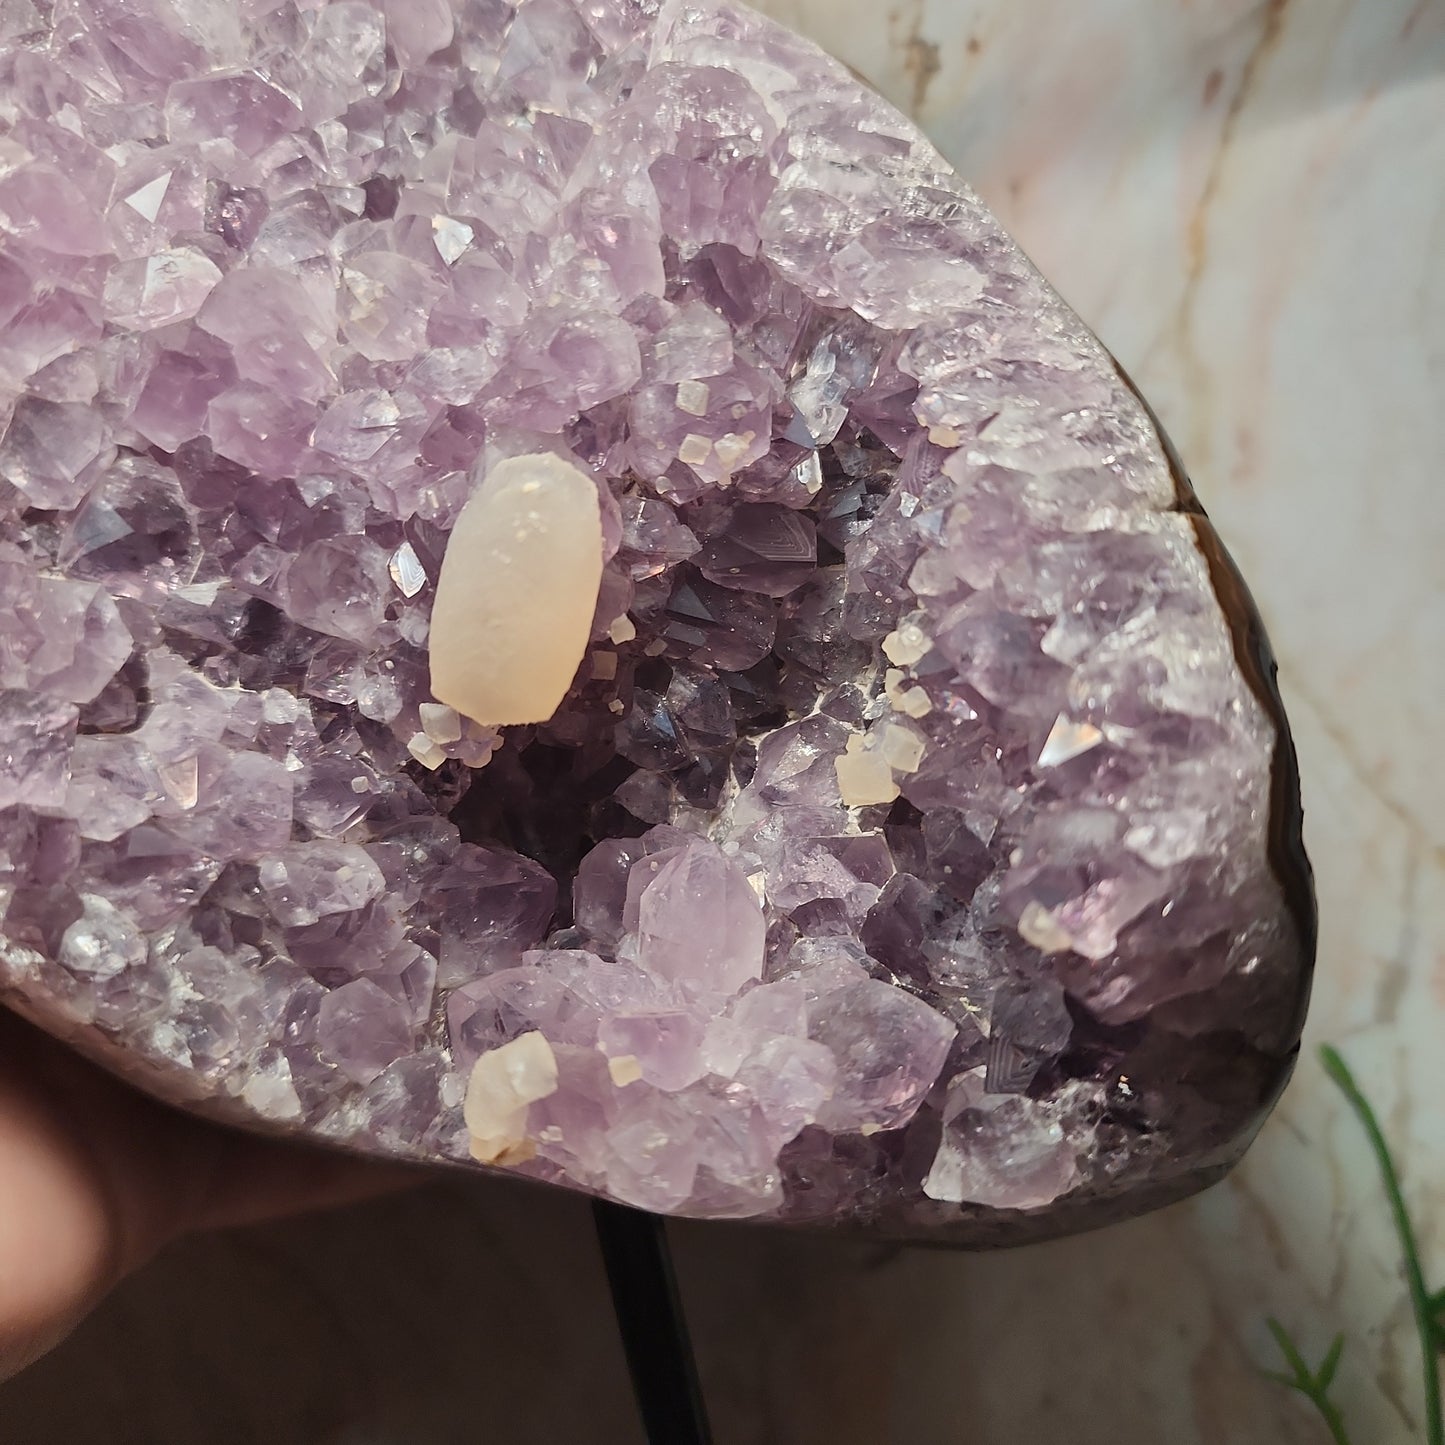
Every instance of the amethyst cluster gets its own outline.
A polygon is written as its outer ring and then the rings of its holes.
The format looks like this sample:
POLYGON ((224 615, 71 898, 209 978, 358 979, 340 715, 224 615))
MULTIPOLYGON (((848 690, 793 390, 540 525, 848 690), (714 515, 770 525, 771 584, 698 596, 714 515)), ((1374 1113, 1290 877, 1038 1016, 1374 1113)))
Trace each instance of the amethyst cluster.
POLYGON ((1249 601, 1146 410, 1116 366, 914 127, 810 45, 742 8, 701 0, 20 0, 0 21, 0 996, 163 1097, 216 1117, 393 1157, 484 1162, 663 1212, 824 1222, 976 1243, 1061 1232, 1197 1189, 1239 1155, 1289 1071, 1314 941, 1288 738, 1249 601), (546 725, 487 730, 435 701, 428 687, 428 614, 450 527, 480 475, 503 457, 556 451, 597 479, 607 555, 590 647, 565 704, 546 725), (514 1130, 496 1148, 476 1136, 482 1115, 514 1130))

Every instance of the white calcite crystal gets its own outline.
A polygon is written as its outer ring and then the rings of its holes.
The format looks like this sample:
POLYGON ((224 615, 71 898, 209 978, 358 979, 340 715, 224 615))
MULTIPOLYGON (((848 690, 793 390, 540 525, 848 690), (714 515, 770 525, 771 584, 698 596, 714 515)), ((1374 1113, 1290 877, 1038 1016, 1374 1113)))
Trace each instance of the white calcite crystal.
POLYGON ((480 1056, 471 1070, 463 1105, 463 1118, 470 1135, 472 1156, 484 1163, 516 1163, 532 1151, 527 1134, 528 1106, 555 1093, 558 1083, 557 1061, 551 1047, 542 1033, 531 1031, 480 1056))
MULTIPOLYGON (((429 649, 432 689, 440 701, 483 725, 538 723, 550 718, 565 697, 585 652, 602 574, 603 542, 596 483, 578 467, 549 452, 507 459, 488 470, 460 513, 448 539, 431 615, 429 649)), ((424 730, 437 743, 456 740, 439 735, 434 721, 423 711, 424 730)))

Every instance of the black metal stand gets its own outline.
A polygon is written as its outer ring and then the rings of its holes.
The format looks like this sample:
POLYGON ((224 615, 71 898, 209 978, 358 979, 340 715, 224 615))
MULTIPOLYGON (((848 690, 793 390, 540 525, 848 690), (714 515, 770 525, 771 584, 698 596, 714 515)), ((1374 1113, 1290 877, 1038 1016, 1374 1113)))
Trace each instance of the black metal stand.
POLYGON ((638 1210, 600 1200, 594 1202, 594 1216, 620 1333, 648 1445, 711 1445, 711 1437, 684 1315, 675 1280, 663 1219, 638 1210))

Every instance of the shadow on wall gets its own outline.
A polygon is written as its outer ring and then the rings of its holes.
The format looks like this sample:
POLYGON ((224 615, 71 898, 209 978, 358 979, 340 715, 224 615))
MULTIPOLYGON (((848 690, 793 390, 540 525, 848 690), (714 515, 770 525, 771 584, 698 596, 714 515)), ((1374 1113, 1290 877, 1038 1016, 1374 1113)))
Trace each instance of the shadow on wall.
POLYGON ((344 1211, 185 1243, 121 1288, 66 1344, 0 1390, 0 1439, 7 1445, 432 1445, 642 1445, 586 1200, 500 1179, 439 1185, 344 1211))

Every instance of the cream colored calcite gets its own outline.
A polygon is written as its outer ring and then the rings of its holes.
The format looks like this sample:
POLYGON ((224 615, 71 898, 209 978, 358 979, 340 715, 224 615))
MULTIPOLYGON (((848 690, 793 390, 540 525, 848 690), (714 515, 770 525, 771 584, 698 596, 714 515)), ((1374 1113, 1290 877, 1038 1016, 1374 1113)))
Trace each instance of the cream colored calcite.
POLYGON ((923 687, 907 684, 905 672, 898 668, 888 668, 885 672, 885 692, 889 702, 895 711, 914 718, 921 718, 933 710, 931 700, 923 687))
POLYGON ((884 728, 881 747, 884 757, 895 772, 910 774, 918 770, 926 749, 925 738, 905 727, 889 724, 884 728))
POLYGON ((920 660, 931 648, 930 639, 916 623, 905 622, 883 639, 882 648, 889 660, 900 667, 908 666, 920 660))
POLYGON ((850 750, 834 760, 841 799, 847 807, 862 807, 890 803, 899 796, 899 790, 886 757, 878 750, 852 750, 850 738, 850 750))
POLYGON ((553 1094, 558 1086, 557 1062, 550 1045, 541 1032, 532 1031, 482 1055, 472 1068, 463 1105, 463 1117, 471 1138, 471 1152, 480 1162, 510 1164, 524 1161, 533 1150, 527 1135, 528 1105, 553 1094))
POLYGON ((602 528, 596 485, 589 476, 560 457, 546 453, 509 459, 494 466, 462 510, 448 542, 432 614, 429 646, 433 695, 480 725, 495 726, 542 722, 551 717, 566 694, 586 651, 602 573, 602 528))
POLYGON ((414 759, 433 772, 446 761, 446 753, 437 743, 424 732, 418 732, 411 737, 408 743, 408 751, 414 759))
POLYGON ((1024 905, 1018 927, 1019 935, 1028 943, 1046 954, 1068 951, 1074 941, 1049 909, 1034 899, 1024 905))
POLYGON ((445 744, 460 741, 462 734, 461 721, 456 709, 445 704, 423 703, 418 708, 423 733, 433 741, 440 744, 445 744))
POLYGON ((635 1055, 625 1054, 608 1058, 608 1072, 615 1086, 624 1087, 641 1079, 643 1075, 640 1064, 635 1055))

